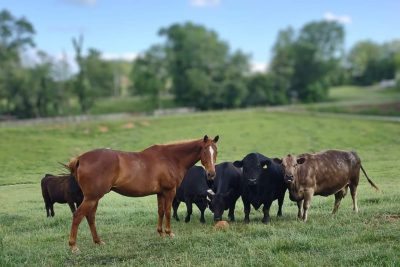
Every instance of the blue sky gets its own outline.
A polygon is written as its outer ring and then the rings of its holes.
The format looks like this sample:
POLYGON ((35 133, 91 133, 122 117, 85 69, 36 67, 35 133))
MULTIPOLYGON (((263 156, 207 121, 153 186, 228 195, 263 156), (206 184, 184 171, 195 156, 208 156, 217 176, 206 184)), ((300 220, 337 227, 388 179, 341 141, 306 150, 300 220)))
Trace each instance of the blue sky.
POLYGON ((263 0, 181 0, 177 1, 165 0, 0 0, 0 9, 6 8, 17 17, 24 16, 32 22, 37 32, 35 39, 38 48, 54 55, 59 55, 63 52, 73 55, 71 38, 84 33, 86 48, 91 47, 99 49, 108 58, 121 57, 130 58, 145 50, 152 44, 163 41, 157 34, 158 30, 173 23, 190 21, 201 24, 218 32, 221 39, 228 42, 232 49, 239 49, 251 55, 254 66, 259 68, 268 63, 271 49, 279 30, 292 25, 296 30, 309 21, 326 19, 337 20, 345 26, 346 34, 346 48, 350 48, 356 41, 369 39, 379 42, 400 38, 400 0, 338 0, 334 1, 314 0, 303 1, 287 0, 271 1, 263 0))

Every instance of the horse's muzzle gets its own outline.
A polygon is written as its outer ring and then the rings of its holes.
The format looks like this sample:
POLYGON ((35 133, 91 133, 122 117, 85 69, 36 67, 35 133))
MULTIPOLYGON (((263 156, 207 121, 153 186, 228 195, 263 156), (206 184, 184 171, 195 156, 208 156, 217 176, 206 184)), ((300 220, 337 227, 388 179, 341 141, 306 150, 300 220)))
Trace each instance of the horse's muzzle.
POLYGON ((216 174, 215 171, 209 172, 208 170, 207 175, 207 179, 209 180, 213 180, 214 179, 216 174))

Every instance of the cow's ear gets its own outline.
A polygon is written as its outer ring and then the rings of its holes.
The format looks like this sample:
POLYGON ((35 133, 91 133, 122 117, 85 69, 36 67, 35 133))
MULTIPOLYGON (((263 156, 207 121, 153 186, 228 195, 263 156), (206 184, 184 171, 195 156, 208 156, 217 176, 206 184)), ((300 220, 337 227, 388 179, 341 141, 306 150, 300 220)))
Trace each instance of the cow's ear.
POLYGON ((238 168, 242 168, 243 166, 243 161, 236 161, 232 163, 234 164, 233 165, 238 168))
POLYGON ((219 139, 219 135, 215 136, 215 138, 213 140, 214 143, 217 143, 219 139))
POLYGON ((276 158, 274 158, 273 161, 278 164, 282 164, 282 159, 276 158))
POLYGON ((297 164, 303 164, 304 163, 306 159, 303 157, 297 159, 297 164))
POLYGON ((265 158, 265 159, 261 161, 261 165, 263 166, 267 165, 265 166, 270 166, 272 162, 273 161, 269 158, 265 158))

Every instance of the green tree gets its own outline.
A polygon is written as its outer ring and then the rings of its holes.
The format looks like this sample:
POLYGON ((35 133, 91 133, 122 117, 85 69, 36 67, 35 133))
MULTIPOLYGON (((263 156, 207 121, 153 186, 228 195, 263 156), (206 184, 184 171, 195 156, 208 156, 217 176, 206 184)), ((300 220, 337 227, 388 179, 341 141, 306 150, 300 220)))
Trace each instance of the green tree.
POLYGON ((133 94, 150 97, 154 105, 160 108, 161 104, 160 99, 162 94, 166 93, 167 87, 168 76, 168 72, 165 48, 160 45, 154 45, 147 50, 144 55, 139 57, 134 61, 131 76, 133 82, 131 88, 133 94))
POLYGON ((93 94, 97 97, 103 97, 112 96, 114 92, 114 78, 113 67, 111 63, 101 58, 101 52, 91 47, 88 51, 88 55, 82 59, 84 67, 85 74, 93 90, 93 94))
POLYGON ((85 59, 82 54, 83 44, 83 36, 80 36, 79 39, 73 38, 72 40, 73 46, 75 50, 76 55, 75 56, 76 61, 79 67, 79 71, 74 81, 73 86, 75 94, 77 95, 80 106, 82 112, 86 113, 94 104, 95 93, 93 91, 90 81, 87 76, 87 72, 86 68, 85 59))
POLYGON ((0 13, 0 112, 5 113, 13 113, 15 105, 15 100, 13 97, 15 94, 16 86, 19 87, 24 83, 14 80, 24 75, 18 69, 21 68, 20 53, 25 48, 34 46, 33 35, 34 37, 35 31, 33 26, 26 18, 16 18, 8 10, 2 10, 0 13))
POLYGON ((229 53, 229 48, 227 44, 219 39, 216 33, 201 26, 190 23, 182 24, 175 24, 160 30, 160 35, 166 37, 166 48, 169 73, 172 80, 172 89, 178 104, 188 106, 193 106, 202 109, 234 107, 239 105, 241 96, 244 90, 244 84, 241 79, 248 70, 248 57, 239 53, 233 55, 229 53), (228 80, 233 75, 229 73, 235 73, 235 79, 228 80), (233 67, 238 61, 241 63, 233 67))
POLYGON ((312 22, 305 25, 296 36, 295 32, 290 28, 280 32, 276 43, 273 49, 273 58, 271 66, 271 71, 272 72, 281 92, 286 92, 289 97, 298 99, 302 101, 311 102, 319 101, 327 97, 329 87, 335 78, 333 75, 338 67, 343 55, 344 29, 340 24, 333 22, 322 21, 320 22, 312 22))

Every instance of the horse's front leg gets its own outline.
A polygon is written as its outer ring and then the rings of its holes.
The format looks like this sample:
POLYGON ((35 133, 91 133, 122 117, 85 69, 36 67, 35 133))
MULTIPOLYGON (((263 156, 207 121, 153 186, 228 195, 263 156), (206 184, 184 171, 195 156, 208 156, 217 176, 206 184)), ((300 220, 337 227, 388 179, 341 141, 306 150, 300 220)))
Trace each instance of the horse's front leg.
POLYGON ((163 220, 164 214, 164 197, 160 192, 158 195, 157 193, 158 211, 158 219, 157 230, 160 235, 160 236, 164 236, 163 230, 162 227, 163 220))
POLYGON ((165 223, 165 233, 171 237, 174 237, 174 235, 172 231, 171 230, 170 224, 171 214, 171 208, 173 200, 175 196, 176 191, 175 188, 174 189, 167 191, 164 194, 164 212, 166 220, 165 223))

